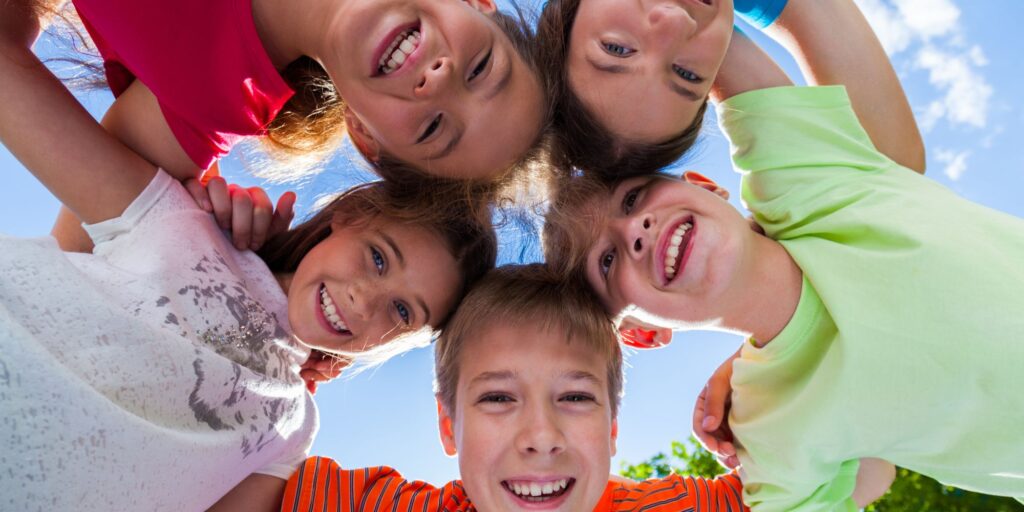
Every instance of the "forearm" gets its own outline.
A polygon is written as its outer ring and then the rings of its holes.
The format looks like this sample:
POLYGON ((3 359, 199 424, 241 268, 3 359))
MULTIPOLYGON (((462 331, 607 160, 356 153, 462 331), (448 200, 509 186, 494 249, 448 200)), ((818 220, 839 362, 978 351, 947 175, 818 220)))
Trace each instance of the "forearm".
POLYGON ((790 0, 778 19, 764 31, 785 47, 796 59, 810 85, 845 85, 857 116, 878 150, 901 165, 923 174, 925 166, 924 145, 910 106, 899 80, 880 42, 865 18, 852 0, 790 0))
POLYGON ((736 95, 753 90, 792 85, 792 81, 771 57, 755 43, 739 31, 734 31, 733 37, 721 67, 710 92, 711 99, 717 103, 724 101, 736 95))

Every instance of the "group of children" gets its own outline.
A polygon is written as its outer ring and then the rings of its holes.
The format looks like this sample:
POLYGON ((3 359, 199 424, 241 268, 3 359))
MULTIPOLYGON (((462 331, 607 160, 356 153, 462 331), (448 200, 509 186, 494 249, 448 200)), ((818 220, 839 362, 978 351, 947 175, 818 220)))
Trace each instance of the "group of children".
MULTIPOLYGON (((874 35, 852 1, 780 0, 550 0, 536 30, 485 0, 374 0, 121 2, 74 0, 74 9, 99 52, 116 101, 98 124, 30 50, 59 6, 24 0, 0 5, 0 140, 65 206, 51 239, 0 238, 0 402, 5 416, 0 472, 4 509, 337 510, 849 510, 879 498, 892 480, 892 463, 980 492, 1024 498, 1021 378, 1024 349, 1009 337, 1024 324, 1016 314, 1024 281, 1024 221, 967 202, 924 177, 923 145, 899 81, 874 35), (621 338, 642 349, 667 343, 671 328, 726 329, 748 337, 739 354, 712 383, 716 395, 731 394, 731 411, 710 403, 705 414, 727 420, 741 468, 716 480, 674 476, 637 483, 609 476, 623 386, 621 338), (307 381, 333 377, 333 356, 377 362, 434 338, 439 433, 445 453, 458 457, 462 480, 439 487, 407 481, 391 467, 351 469, 307 453, 319 423, 307 381), (283 153, 310 155, 329 150, 343 131, 383 180, 351 188, 296 228, 278 229, 268 202, 238 189, 196 187, 194 180, 243 137, 258 136, 283 153), (537 162, 551 169, 554 190, 544 234, 546 264, 494 269, 498 243, 486 212, 497 188, 537 162), (659 172, 694 144, 710 97, 732 146, 752 224, 723 200, 729 193, 693 172, 680 179, 659 172), (734 9, 796 55, 811 87, 794 87, 777 66, 733 25, 734 9), (227 217, 254 234, 252 243, 232 243, 222 231, 227 217)), ((702 435, 731 456, 715 420, 702 435)))

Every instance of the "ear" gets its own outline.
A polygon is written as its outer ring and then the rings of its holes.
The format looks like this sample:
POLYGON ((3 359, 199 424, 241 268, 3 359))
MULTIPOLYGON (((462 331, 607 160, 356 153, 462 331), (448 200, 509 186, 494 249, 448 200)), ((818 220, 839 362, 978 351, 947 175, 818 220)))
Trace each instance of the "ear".
POLYGON ((491 14, 497 10, 496 3, 492 0, 462 0, 477 10, 486 14, 491 14))
POLYGON ((380 155, 380 148, 377 142, 367 129, 360 119, 350 109, 346 108, 344 114, 346 127, 353 144, 356 148, 366 159, 372 163, 378 162, 380 155))
POLYGON ((623 343, 631 347, 641 349, 653 349, 662 347, 667 345, 671 342, 672 334, 672 329, 656 326, 641 321, 631 316, 627 316, 620 322, 619 331, 622 337, 623 343))
POLYGON ((617 449, 617 440, 618 430, 617 419, 613 419, 612 421, 611 436, 610 440, 611 446, 610 444, 611 449, 610 452, 613 457, 616 453, 617 449))
POLYGON ((439 398, 435 396, 437 403, 439 433, 442 446, 445 454, 451 457, 457 455, 457 450, 453 430, 452 419, 445 410, 439 398))
POLYGON ((726 200, 729 200, 729 192, 725 189, 719 186, 717 183, 703 175, 694 171, 687 171, 683 173, 682 178, 687 183, 703 188, 712 192, 726 200))

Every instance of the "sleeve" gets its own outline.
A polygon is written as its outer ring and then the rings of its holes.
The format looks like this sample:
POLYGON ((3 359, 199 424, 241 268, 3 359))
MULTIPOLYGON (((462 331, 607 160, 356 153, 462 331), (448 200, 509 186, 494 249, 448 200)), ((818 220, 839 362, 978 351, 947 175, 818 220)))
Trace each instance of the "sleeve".
POLYGON ((760 29, 770 26, 781 13, 787 4, 789 0, 735 0, 734 4, 734 8, 736 12, 743 20, 760 29))
POLYGON ((287 482, 281 508, 282 512, 332 511, 337 512, 375 512, 387 510, 421 510, 427 512, 438 512, 449 509, 452 491, 457 485, 453 483, 439 489, 420 481, 408 481, 397 471, 390 467, 382 466, 348 470, 343 470, 334 460, 323 457, 311 457, 305 461, 287 482))
POLYGON ((777 467, 761 467, 744 458, 741 451, 741 464, 740 475, 744 483, 743 494, 743 502, 754 512, 795 511, 801 512, 822 511, 834 511, 855 512, 857 508, 852 498, 856 483, 856 477, 859 466, 859 460, 850 460, 833 467, 809 464, 800 468, 781 469, 777 467))
POLYGON ((124 211, 120 216, 93 224, 83 224, 83 227, 96 246, 112 241, 119 236, 129 232, 139 225, 149 212, 155 206, 174 184, 174 179, 161 169, 160 168, 147 186, 124 211))
POLYGON ((735 472, 713 478, 708 478, 678 475, 674 474, 667 477, 647 480, 638 484, 621 502, 629 503, 631 507, 651 512, 666 512, 684 510, 690 510, 696 512, 716 512, 720 511, 739 512, 745 510, 741 497, 742 484, 737 474, 735 472))

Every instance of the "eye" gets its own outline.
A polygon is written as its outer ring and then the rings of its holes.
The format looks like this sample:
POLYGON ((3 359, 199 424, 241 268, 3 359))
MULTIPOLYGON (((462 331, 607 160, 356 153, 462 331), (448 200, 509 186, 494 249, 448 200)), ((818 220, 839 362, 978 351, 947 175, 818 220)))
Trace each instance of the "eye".
POLYGON ((602 46, 607 53, 613 56, 618 57, 627 57, 633 54, 635 50, 618 44, 602 42, 602 46))
POLYGON ((485 56, 475 68, 474 68, 469 77, 468 80, 471 81, 479 75, 484 72, 490 59, 492 54, 492 50, 489 50, 485 56))
POLYGON ((692 83, 699 83, 703 81, 700 76, 696 75, 696 74, 677 65, 673 64, 672 68, 675 73, 680 77, 685 80, 692 83))
POLYGON ((438 114, 426 129, 419 137, 416 141, 416 143, 421 143, 429 137, 438 129, 442 119, 442 114, 438 114))
POLYGON ((478 401, 478 403, 510 403, 515 400, 509 395, 504 393, 489 393, 482 396, 478 401))
POLYGON ((370 246, 371 253, 371 257, 374 265, 377 269, 379 275, 382 275, 384 271, 386 263, 385 259, 381 252, 377 248, 370 246))
POLYGON ((636 204, 639 193, 641 187, 635 187, 627 192, 623 197, 622 203, 622 207, 623 213, 627 214, 631 213, 632 210, 636 204))
POLYGON ((399 301, 394 302, 395 309, 398 314, 402 320, 406 325, 410 325, 410 319, 411 315, 408 307, 403 303, 399 301))
POLYGON ((592 402, 596 400, 593 396, 586 393, 570 393, 560 398, 561 401, 568 402, 579 403, 588 402, 592 402))
POLYGON ((598 263, 599 265, 599 270, 602 276, 607 276, 614 261, 615 255, 615 250, 611 250, 601 255, 598 263))

